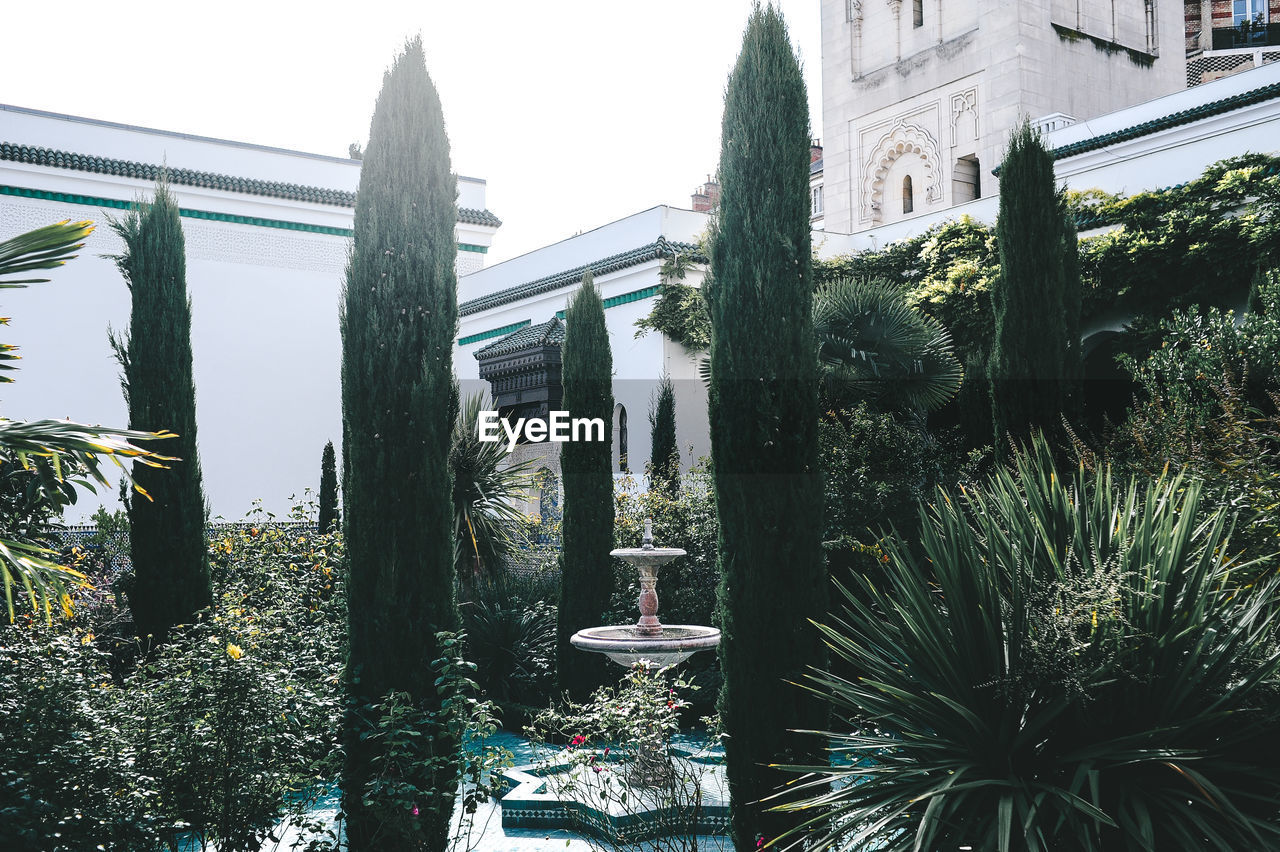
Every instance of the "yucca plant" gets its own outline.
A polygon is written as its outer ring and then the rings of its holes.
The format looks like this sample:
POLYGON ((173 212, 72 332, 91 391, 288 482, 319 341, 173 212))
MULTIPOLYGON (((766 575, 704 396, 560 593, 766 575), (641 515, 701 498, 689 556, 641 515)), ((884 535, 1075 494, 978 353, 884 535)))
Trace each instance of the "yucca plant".
POLYGON ((525 519, 519 507, 530 484, 530 466, 528 462, 508 464, 509 452, 502 442, 480 440, 478 431, 479 413, 490 406, 481 393, 467 396, 459 408, 455 423, 450 454, 455 519, 454 562, 457 574, 466 591, 478 580, 493 579, 493 573, 515 546, 514 532, 525 519))
POLYGON ((964 371, 954 352, 950 334, 937 320, 908 306, 901 292, 888 282, 875 279, 840 279, 817 290, 814 297, 814 322, 825 392, 837 407, 863 399, 875 402, 883 409, 929 411, 940 408, 959 391, 964 371))
POLYGON ((1276 577, 1246 587, 1234 582, 1225 510, 1201 508, 1199 484, 1179 474, 1118 487, 1104 468, 1060 478, 1045 440, 1037 436, 1010 469, 997 471, 982 492, 942 493, 926 514, 918 550, 888 536, 883 586, 863 577, 843 590, 845 612, 820 629, 845 672, 812 674, 807 688, 829 698, 845 727, 832 734, 844 766, 799 768, 813 773, 791 786, 810 792, 806 800, 779 806, 811 814, 806 831, 812 849, 953 850, 1255 850, 1280 848, 1280 710, 1276 703, 1278 673, 1276 577))

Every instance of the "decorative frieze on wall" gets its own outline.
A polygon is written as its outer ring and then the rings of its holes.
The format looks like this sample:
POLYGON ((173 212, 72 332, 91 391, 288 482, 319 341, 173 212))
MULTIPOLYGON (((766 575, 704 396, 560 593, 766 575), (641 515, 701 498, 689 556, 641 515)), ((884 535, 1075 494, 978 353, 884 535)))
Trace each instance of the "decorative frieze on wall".
MULTIPOLYGON (((345 266, 348 238, 319 234, 310 234, 229 223, 183 220, 187 258, 310 271, 340 276, 345 266)), ((7 237, 62 220, 92 220, 98 225, 91 239, 93 250, 98 253, 115 253, 123 249, 122 243, 109 226, 107 217, 122 218, 126 211, 112 210, 40 200, 6 197, 0 207, 0 237, 7 237)))
POLYGON ((935 102, 924 107, 863 131, 859 136, 862 153, 859 208, 861 222, 874 224, 884 222, 885 180, 890 170, 900 158, 910 157, 919 159, 923 174, 924 201, 932 205, 943 201, 943 167, 937 136, 939 103, 935 102))
POLYGON ((954 93, 950 97, 950 143, 952 148, 973 147, 979 139, 977 100, 977 88, 973 87, 963 91, 954 93))

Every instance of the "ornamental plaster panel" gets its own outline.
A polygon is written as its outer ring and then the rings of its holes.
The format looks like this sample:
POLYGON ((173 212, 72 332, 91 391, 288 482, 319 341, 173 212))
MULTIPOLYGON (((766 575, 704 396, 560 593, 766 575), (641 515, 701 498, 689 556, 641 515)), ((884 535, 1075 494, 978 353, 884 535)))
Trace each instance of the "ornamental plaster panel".
POLYGON ((943 166, 937 137, 940 103, 935 101, 919 109, 863 131, 860 135, 860 148, 862 152, 859 208, 861 221, 875 223, 881 222, 885 188, 884 180, 894 163, 903 156, 919 157, 924 163, 926 178, 924 189, 926 203, 935 204, 943 200, 943 166))
POLYGON ((951 145, 954 148, 964 144, 977 141, 980 134, 978 121, 977 98, 977 86, 950 95, 950 123, 951 145))

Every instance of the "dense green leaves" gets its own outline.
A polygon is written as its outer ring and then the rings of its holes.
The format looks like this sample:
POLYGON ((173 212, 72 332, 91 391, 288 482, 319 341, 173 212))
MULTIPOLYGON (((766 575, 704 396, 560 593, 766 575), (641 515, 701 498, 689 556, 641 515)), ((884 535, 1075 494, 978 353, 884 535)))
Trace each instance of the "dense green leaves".
POLYGON ((437 754, 454 755, 444 717, 434 715, 444 698, 435 689, 432 663, 442 656, 436 635, 457 630, 449 452, 457 403, 452 374, 452 346, 457 322, 455 208, 456 189, 439 97, 426 69, 421 39, 413 39, 386 74, 373 117, 362 168, 354 221, 354 240, 341 303, 344 527, 350 562, 350 656, 347 679, 352 707, 346 726, 347 763, 342 784, 351 850, 443 849, 459 773, 450 758, 411 768, 403 783, 437 794, 422 806, 422 819, 395 823, 404 831, 385 833, 378 803, 366 804, 365 789, 373 774, 379 746, 369 735, 370 718, 357 710, 382 703, 390 693, 406 693, 425 725, 419 733, 436 739, 437 754))
POLYGON ((322 452, 321 473, 318 496, 318 506, 317 529, 322 534, 330 532, 338 520, 338 487, 334 446, 330 440, 322 452))
POLYGON ((186 282, 185 244, 177 202, 162 178, 152 201, 135 207, 112 227, 124 243, 124 252, 114 258, 131 294, 130 326, 122 335, 111 334, 111 343, 122 369, 121 384, 129 410, 129 429, 150 431, 169 430, 175 437, 161 448, 181 460, 167 468, 149 464, 134 465, 134 484, 149 498, 130 500, 131 546, 135 580, 128 597, 138 636, 163 644, 175 626, 192 623, 197 613, 212 602, 205 537, 207 511, 197 447, 197 426, 191 340, 191 305, 186 282))
POLYGON ((487 409, 486 398, 478 392, 463 400, 455 421, 450 454, 454 513, 454 567, 466 598, 477 583, 493 582, 502 566, 502 562, 516 547, 515 532, 525 519, 517 506, 530 482, 530 464, 524 463, 508 464, 509 453, 504 443, 480 440, 478 430, 480 411, 487 409))
POLYGON ((1077 375, 1079 327, 1079 282, 1075 274, 1076 233, 1067 221, 1066 207, 1056 188, 1052 155, 1045 149, 1037 132, 1026 121, 1014 128, 1000 173, 1000 206, 997 228, 1001 272, 992 293, 995 320, 993 350, 989 366, 997 453, 1004 453, 1007 439, 1026 440, 1033 428, 1055 430, 1070 407, 1077 375))
POLYGON ((602 683, 608 668, 602 657, 577 650, 569 640, 579 630, 600 625, 614 584, 608 553, 613 547, 614 510, 611 448, 607 439, 612 433, 613 417, 612 358, 601 296, 588 272, 565 312, 566 329, 562 352, 563 406, 573 418, 598 418, 604 423, 604 441, 572 441, 562 445, 561 455, 564 495, 562 527, 561 586, 557 628, 557 674, 560 688, 576 700, 583 700, 602 683))
POLYGON ((711 240, 712 281, 704 286, 712 324, 709 411, 714 482, 719 519, 721 662, 725 680, 718 705, 725 728, 727 769, 732 805, 732 835, 737 849, 753 849, 758 836, 775 837, 794 822, 786 816, 764 813, 757 803, 785 778, 766 766, 786 754, 806 754, 814 745, 788 729, 819 726, 825 712, 820 702, 783 682, 823 655, 817 634, 807 620, 825 612, 825 568, 821 544, 822 491, 817 456, 817 362, 814 340, 810 233, 808 104, 803 79, 781 15, 774 7, 754 8, 726 92, 720 164, 721 201, 711 240))
POLYGON ((889 562, 883 583, 861 575, 844 593, 846 610, 822 627, 829 646, 858 676, 812 675, 810 688, 829 697, 846 726, 835 733, 836 749, 849 763, 798 783, 812 795, 798 807, 824 831, 817 848, 941 849, 1054 850, 1264 849, 1280 842, 1274 802, 1280 790, 1275 748, 1279 613, 1272 604, 1280 578, 1241 587, 1228 554, 1229 521, 1222 510, 1202 511, 1199 484, 1180 476, 1116 485, 1106 469, 1059 477, 1047 446, 1039 437, 1010 470, 1002 469, 979 491, 941 493, 926 517, 918 556, 901 540, 885 542, 889 562))
POLYGON ((651 449, 649 471, 651 487, 674 492, 680 488, 680 452, 677 444, 674 387, 669 377, 664 376, 655 392, 649 413, 651 433, 651 449))
POLYGON ((958 392, 965 371, 953 353, 949 332, 934 318, 908 307, 898 288, 879 280, 841 279, 820 288, 816 294, 813 320, 827 400, 836 408, 859 399, 873 400, 883 409, 925 411, 938 409, 958 392))

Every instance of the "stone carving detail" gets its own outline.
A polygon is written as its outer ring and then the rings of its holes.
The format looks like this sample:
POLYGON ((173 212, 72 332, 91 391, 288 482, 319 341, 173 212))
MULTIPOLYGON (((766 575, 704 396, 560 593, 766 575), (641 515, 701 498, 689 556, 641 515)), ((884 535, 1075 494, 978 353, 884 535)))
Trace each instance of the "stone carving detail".
POLYGON ((856 25, 860 25, 862 21, 862 4, 861 0, 847 0, 846 7, 846 22, 854 23, 856 25))
POLYGON ((942 170, 937 142, 929 132, 915 123, 899 122, 874 145, 865 163, 862 220, 880 222, 884 197, 885 178, 893 164, 902 156, 917 156, 923 160, 926 168, 925 200, 930 203, 936 203, 942 200, 942 170))
POLYGON ((951 146, 956 147, 962 143, 977 140, 977 89, 974 87, 961 92, 953 93, 950 97, 951 119, 950 117, 951 146), (961 121, 967 111, 970 115, 975 130, 972 138, 960 138, 959 131, 964 126, 961 121))

